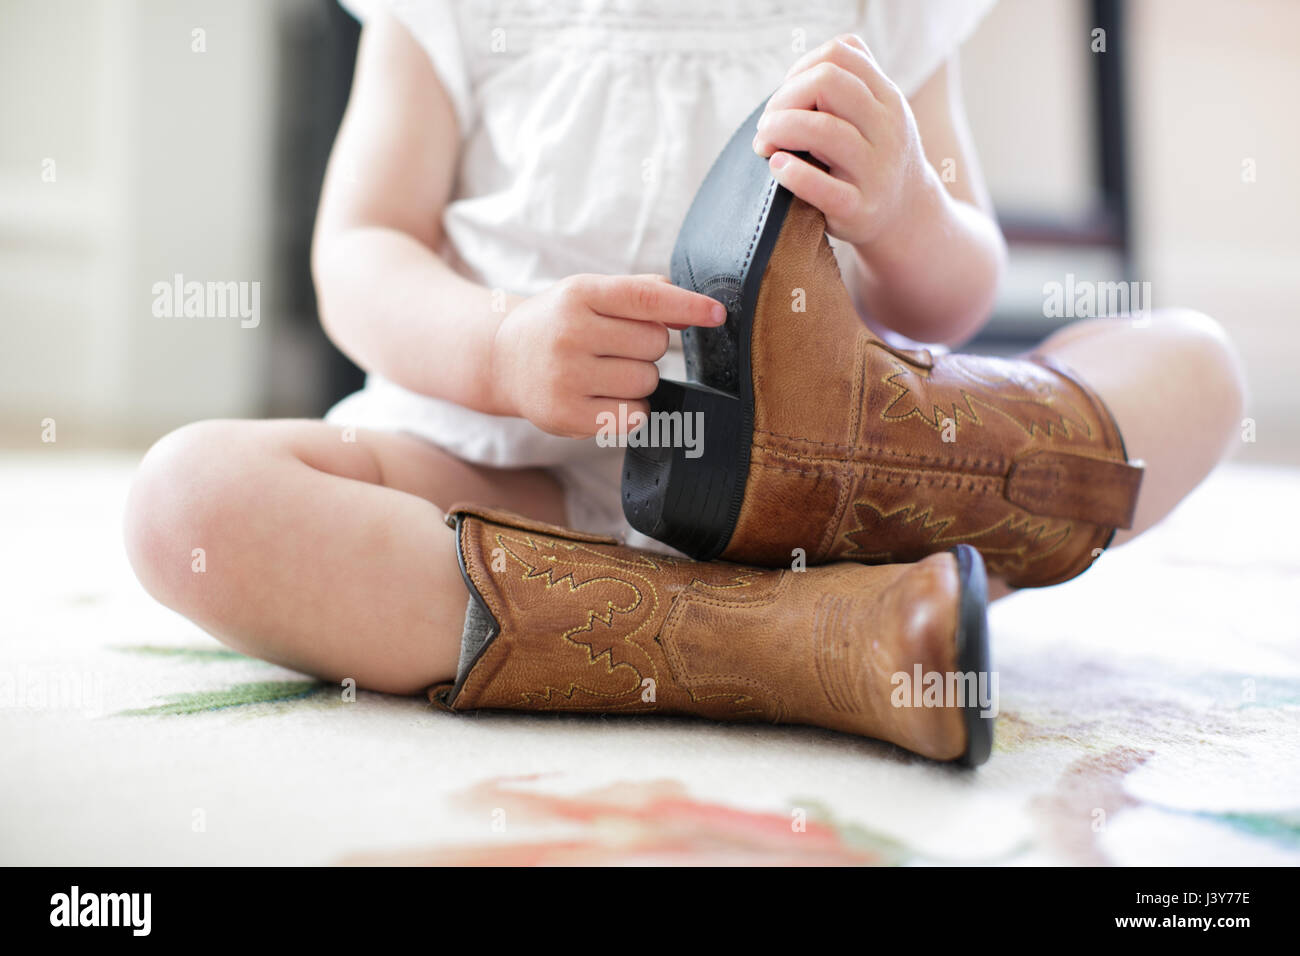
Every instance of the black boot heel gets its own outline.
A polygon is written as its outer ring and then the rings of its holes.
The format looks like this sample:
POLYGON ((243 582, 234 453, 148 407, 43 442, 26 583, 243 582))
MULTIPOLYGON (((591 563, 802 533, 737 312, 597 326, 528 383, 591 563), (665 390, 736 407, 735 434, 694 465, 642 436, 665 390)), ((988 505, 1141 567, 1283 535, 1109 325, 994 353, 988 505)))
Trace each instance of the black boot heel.
POLYGON ((622 485, 624 514, 633 528, 697 559, 710 560, 726 548, 743 499, 749 449, 742 421, 742 403, 738 397, 701 385, 662 380, 650 398, 651 420, 627 438, 622 485))

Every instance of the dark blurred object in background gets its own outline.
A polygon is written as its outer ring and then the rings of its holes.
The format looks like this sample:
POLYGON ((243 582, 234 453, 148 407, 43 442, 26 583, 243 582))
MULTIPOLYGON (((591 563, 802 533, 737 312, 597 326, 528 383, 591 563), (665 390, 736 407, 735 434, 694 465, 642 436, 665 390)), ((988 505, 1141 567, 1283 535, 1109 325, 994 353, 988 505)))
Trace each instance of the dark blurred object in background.
POLYGON ((270 309, 283 320, 276 323, 267 396, 268 415, 319 415, 340 398, 361 387, 365 374, 331 344, 320 326, 310 266, 311 235, 328 156, 347 103, 360 33, 359 23, 332 0, 307 0, 286 6, 279 29, 279 79, 275 93, 277 101, 271 243, 272 264, 281 279, 272 285, 277 295, 270 309), (308 399, 302 388, 302 378, 315 379, 317 396, 308 399))

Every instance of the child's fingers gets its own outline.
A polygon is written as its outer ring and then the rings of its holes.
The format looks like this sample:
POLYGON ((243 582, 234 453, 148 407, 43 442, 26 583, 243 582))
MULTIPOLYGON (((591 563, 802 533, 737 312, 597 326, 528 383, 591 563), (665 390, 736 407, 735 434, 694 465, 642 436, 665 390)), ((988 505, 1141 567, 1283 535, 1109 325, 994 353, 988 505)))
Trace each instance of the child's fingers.
POLYGON ((676 327, 693 326, 711 327, 723 324, 726 317, 725 307, 710 297, 681 288, 655 278, 640 276, 592 276, 586 301, 589 308, 598 313, 610 317, 655 322, 676 327))
MULTIPOLYGON (((690 326, 677 323, 668 322, 664 324, 667 329, 677 331, 682 331, 690 326)), ((665 283, 673 284, 672 279, 666 275, 652 274, 648 278, 665 283)))
POLYGON ((849 122, 833 114, 800 109, 790 109, 768 113, 759 126, 756 147, 761 155, 770 155, 776 151, 807 152, 837 175, 841 175, 853 182, 861 182, 869 172, 870 152, 860 131, 849 122))
MULTIPOLYGON (((668 285, 673 285, 673 281, 666 276, 661 276, 657 273, 651 272, 642 277, 657 282, 667 282, 668 285)), ((664 323, 664 328, 671 329, 675 332, 681 332, 682 329, 689 329, 690 325, 683 325, 679 323, 664 323)), ((663 351, 668 351, 666 346, 663 351)))
POLYGON ((865 43, 858 37, 846 34, 827 42, 801 57, 791 68, 782 84, 798 74, 812 69, 821 63, 831 63, 851 73, 864 83, 874 98, 883 103, 889 103, 898 95, 895 86, 880 69, 865 43))
POLYGON ((786 82, 770 97, 759 126, 759 140, 763 139, 764 121, 781 111, 790 110, 819 111, 828 113, 848 122, 870 141, 871 131, 882 108, 859 78, 844 68, 830 63, 803 72, 786 82))
POLYGON ((649 417, 649 403, 643 399, 588 398, 584 402, 584 418, 592 424, 587 434, 598 434, 612 426, 618 436, 627 436, 647 421, 649 417))
POLYGON ((641 399, 651 394, 659 383, 658 367, 652 362, 616 357, 601 357, 588 367, 580 386, 589 398, 641 399))
POLYGON ((668 328, 661 323, 618 319, 596 314, 594 318, 593 337, 594 352, 599 356, 620 357, 652 362, 656 361, 666 353, 670 340, 668 328))
POLYGON ((822 211, 828 220, 839 219, 849 216, 860 201, 860 195, 855 187, 786 152, 777 151, 768 162, 774 178, 784 187, 795 195, 822 211))

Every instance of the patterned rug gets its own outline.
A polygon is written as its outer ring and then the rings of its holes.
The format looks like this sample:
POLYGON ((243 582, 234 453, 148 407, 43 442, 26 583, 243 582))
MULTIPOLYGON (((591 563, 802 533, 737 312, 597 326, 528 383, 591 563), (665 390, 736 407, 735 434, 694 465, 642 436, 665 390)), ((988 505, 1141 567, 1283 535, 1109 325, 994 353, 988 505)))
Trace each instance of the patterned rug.
POLYGON ((121 508, 134 459, 74 456, 51 448, 40 456, 7 459, 0 473, 0 576, 8 596, 0 637, 0 864, 330 863, 615 864, 1073 864, 1300 864, 1300 552, 1300 471, 1237 467, 1223 469, 1158 530, 1134 545, 1105 554, 1085 577, 1061 588, 1018 595, 995 606, 991 620, 1002 703, 993 758, 975 773, 932 764, 886 745, 810 729, 718 725, 681 719, 434 713, 423 700, 348 692, 229 651, 143 594, 129 572, 119 540, 121 508))

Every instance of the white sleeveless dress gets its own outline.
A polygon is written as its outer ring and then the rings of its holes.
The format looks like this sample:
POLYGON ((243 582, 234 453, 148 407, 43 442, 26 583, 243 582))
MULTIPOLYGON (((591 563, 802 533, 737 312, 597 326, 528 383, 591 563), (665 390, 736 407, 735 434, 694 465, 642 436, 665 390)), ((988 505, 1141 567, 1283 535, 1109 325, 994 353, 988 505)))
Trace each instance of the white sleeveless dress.
MULTIPOLYGON (((484 286, 530 296, 572 273, 667 273, 677 230, 712 161, 737 126, 775 88, 801 53, 840 33, 857 33, 866 41, 882 68, 909 96, 960 46, 994 0, 465 0, 341 0, 360 19, 381 4, 391 10, 426 51, 455 108, 461 132, 461 156, 454 194, 444 213, 445 257, 461 273, 484 286)), ((619 535, 635 546, 663 548, 625 525, 619 495, 622 449, 548 435, 525 420, 492 416, 407 390, 372 372, 362 390, 338 403, 325 417, 330 422, 417 435, 468 461, 500 467, 544 466, 564 485, 570 523, 581 530, 619 535)), ((664 378, 680 378, 685 371, 677 333, 659 367, 664 378)))

